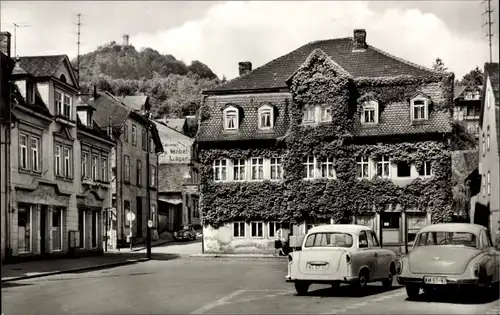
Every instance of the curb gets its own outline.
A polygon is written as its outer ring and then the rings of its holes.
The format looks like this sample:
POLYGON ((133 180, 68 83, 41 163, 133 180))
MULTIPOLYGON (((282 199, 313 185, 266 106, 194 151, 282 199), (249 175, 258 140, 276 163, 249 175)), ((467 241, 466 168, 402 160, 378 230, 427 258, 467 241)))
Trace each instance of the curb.
MULTIPOLYGON (((163 245, 174 241, 172 240, 165 240, 164 242, 158 243, 154 245, 151 245, 152 248, 155 247, 163 245)), ((134 248, 129 252, 136 252, 147 249, 146 247, 142 247, 138 248, 134 248)))
POLYGON ((191 254, 187 256, 189 257, 208 258, 238 258, 243 259, 247 258, 270 259, 285 259, 288 257, 286 256, 278 256, 262 254, 191 254))
POLYGON ((140 262, 144 262, 150 260, 147 258, 141 258, 139 259, 131 259, 124 261, 115 262, 97 265, 82 267, 70 269, 47 272, 34 275, 13 277, 2 279, 1 283, 23 280, 49 276, 54 275, 70 273, 85 271, 89 271, 107 268, 115 267, 132 264, 140 262))

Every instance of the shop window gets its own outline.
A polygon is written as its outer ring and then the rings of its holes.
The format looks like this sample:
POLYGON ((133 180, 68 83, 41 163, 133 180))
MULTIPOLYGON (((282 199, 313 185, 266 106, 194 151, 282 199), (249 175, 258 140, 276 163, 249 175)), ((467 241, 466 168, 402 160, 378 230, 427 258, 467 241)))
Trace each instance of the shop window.
POLYGON ((385 213, 381 216, 382 224, 382 228, 385 229, 399 229, 400 227, 400 213, 385 213))

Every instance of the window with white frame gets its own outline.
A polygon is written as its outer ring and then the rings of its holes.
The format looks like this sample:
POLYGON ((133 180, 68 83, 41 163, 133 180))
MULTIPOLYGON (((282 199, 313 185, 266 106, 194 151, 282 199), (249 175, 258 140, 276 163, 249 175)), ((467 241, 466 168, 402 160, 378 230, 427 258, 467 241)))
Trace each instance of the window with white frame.
POLYGON ((108 182, 108 163, 107 158, 103 157, 101 157, 101 180, 104 182, 108 182))
POLYGON ((369 159, 370 158, 361 156, 362 157, 357 157, 357 162, 356 166, 357 178, 369 178, 369 159))
POLYGON ((415 99, 411 101, 411 112, 412 120, 424 120, 428 119, 428 111, 427 100, 423 99, 415 99))
POLYGON ((63 208, 61 207, 54 207, 52 214, 52 228, 51 226, 52 234, 52 250, 55 251, 61 251, 62 249, 63 233, 62 227, 63 217, 63 208))
POLYGON ((491 193, 491 175, 490 171, 488 171, 487 176, 487 194, 490 195, 491 193))
POLYGON ((156 167, 152 165, 151 166, 151 187, 156 187, 157 180, 156 179, 157 175, 156 174, 156 167))
POLYGON ((385 178, 389 178, 390 176, 390 161, 388 157, 386 156, 382 156, 376 160, 376 173, 378 177, 385 178))
POLYGON ((153 226, 151 227, 156 228, 156 206, 157 205, 153 204, 151 206, 151 218, 153 225, 153 226))
POLYGON ((238 238, 244 238, 245 236, 245 222, 233 222, 233 237, 238 238))
POLYGON ((263 222, 251 222, 251 237, 254 238, 262 238, 263 236, 263 222))
POLYGON ((482 151, 484 157, 486 150, 486 144, 485 133, 483 130, 482 135, 482 151))
POLYGON ((320 121, 323 122, 328 122, 332 120, 331 109, 329 106, 323 106, 322 108, 321 106, 321 110, 320 121))
POLYGON ((303 123, 307 124, 312 123, 313 123, 316 121, 315 114, 315 108, 311 106, 308 106, 303 109, 303 123))
POLYGON ((273 128, 273 114, 272 107, 268 105, 263 105, 263 106, 259 108, 258 112, 259 120, 259 128, 262 129, 269 129, 273 128))
POLYGON ((215 181, 226 181, 228 180, 227 175, 227 160, 225 159, 221 159, 217 160, 214 160, 213 164, 214 180, 215 181))
POLYGON ((55 107, 56 115, 58 115, 62 116, 67 119, 71 119, 72 109, 72 97, 68 94, 58 90, 56 90, 55 93, 55 107))
POLYGON ((335 178, 334 165, 333 158, 327 157, 328 158, 323 158, 321 161, 321 177, 324 178, 335 178))
POLYGON ((313 156, 308 156, 303 158, 303 164, 305 168, 305 175, 304 179, 314 179, 315 177, 315 157, 313 156))
POLYGON ((81 174, 82 178, 87 178, 88 176, 88 172, 89 154, 86 152, 82 152, 81 170, 81 174))
POLYGON ((98 155, 92 155, 91 168, 92 171, 91 172, 92 180, 96 181, 97 179, 98 181, 98 155))
POLYGON ((251 158, 251 180, 263 180, 264 178, 264 159, 262 158, 251 158))
POLYGON ((233 179, 236 181, 241 181, 245 180, 245 173, 246 167, 245 169, 246 163, 245 159, 235 159, 233 162, 233 179))
POLYGON ((132 125, 132 145, 134 145, 134 147, 137 143, 137 127, 134 125, 132 125))
POLYGON ((374 124, 378 123, 378 103, 375 101, 368 101, 363 104, 363 108, 361 118, 361 123, 364 124, 374 124))
POLYGON ((40 150, 40 139, 32 136, 31 139, 31 166, 33 171, 35 172, 39 172, 40 170, 40 160, 39 156, 40 150))
POLYGON ((486 195, 486 178, 484 177, 486 177, 483 173, 482 178, 482 187, 483 197, 487 196, 486 195))
POLYGON ((72 165, 71 160, 72 162, 71 153, 71 149, 68 147, 64 147, 63 150, 64 156, 63 173, 66 178, 71 178, 72 176, 72 165))
POLYGON ((234 107, 230 106, 224 110, 224 128, 227 130, 237 130, 239 126, 238 115, 238 109, 234 107))
POLYGON ((141 160, 137 160, 137 172, 136 185, 138 186, 142 186, 142 162, 141 160))
POLYGON ((277 222, 273 221, 268 223, 269 237, 278 237, 278 230, 283 227, 282 226, 280 222, 277 222))
POLYGON ((56 176, 62 176, 62 171, 61 173, 62 166, 61 168, 62 160, 61 154, 62 149, 62 146, 60 145, 55 145, 54 150, 54 162, 55 166, 54 167, 56 176))
POLYGON ((20 152, 19 155, 19 160, 20 168, 23 169, 29 169, 28 160, 28 142, 29 136, 25 134, 20 134, 19 141, 20 152))
POLYGON ((431 161, 424 161, 419 168, 419 176, 422 177, 428 177, 432 175, 431 161))
POLYGON ((125 155, 124 158, 124 181, 129 182, 130 182, 130 157, 127 155, 125 155))
POLYGON ((270 158, 270 172, 271 180, 276 180, 281 179, 283 178, 282 163, 281 158, 279 157, 272 157, 274 158, 270 158))
POLYGON ((488 124, 487 128, 486 139, 486 143, 487 151, 490 151, 490 127, 488 124))

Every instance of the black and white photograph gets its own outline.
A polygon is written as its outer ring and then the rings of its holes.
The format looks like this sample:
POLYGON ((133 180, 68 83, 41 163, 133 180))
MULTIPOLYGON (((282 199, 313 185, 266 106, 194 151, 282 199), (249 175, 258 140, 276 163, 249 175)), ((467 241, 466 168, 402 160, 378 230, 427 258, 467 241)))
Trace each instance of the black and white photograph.
POLYGON ((0 153, 1 315, 235 314, 500 314, 500 135, 499 0, 333 1, 69 1, 0 1, 0 153))

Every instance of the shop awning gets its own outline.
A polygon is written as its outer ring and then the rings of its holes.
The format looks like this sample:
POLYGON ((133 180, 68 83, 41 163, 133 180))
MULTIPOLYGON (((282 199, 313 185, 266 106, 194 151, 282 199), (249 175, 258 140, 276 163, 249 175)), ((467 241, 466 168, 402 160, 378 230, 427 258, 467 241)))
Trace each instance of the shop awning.
POLYGON ((177 205, 182 204, 182 200, 179 198, 158 198, 159 201, 165 202, 173 205, 177 205))

